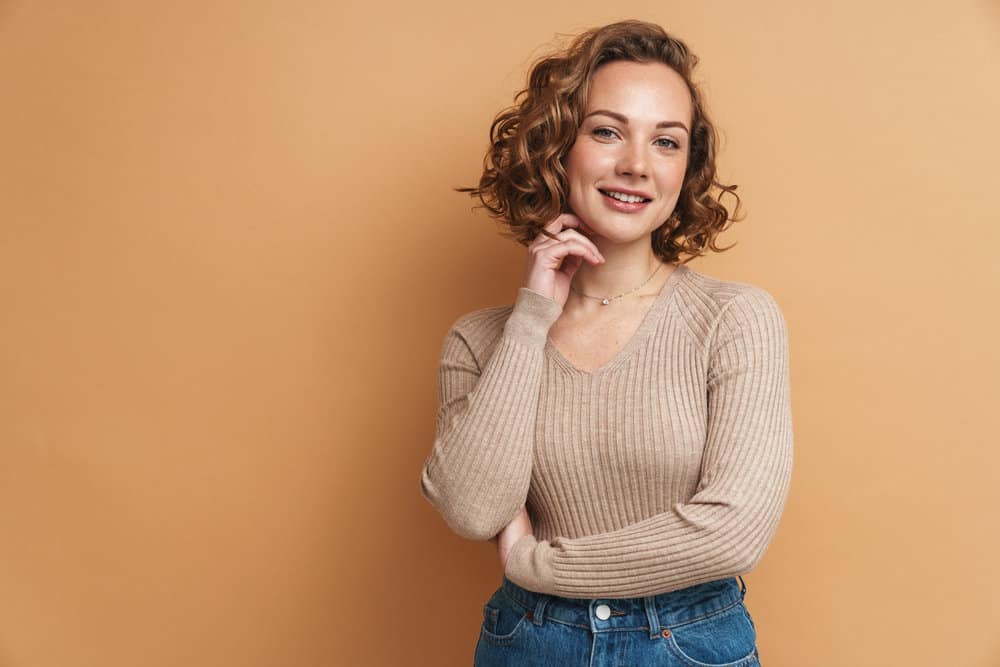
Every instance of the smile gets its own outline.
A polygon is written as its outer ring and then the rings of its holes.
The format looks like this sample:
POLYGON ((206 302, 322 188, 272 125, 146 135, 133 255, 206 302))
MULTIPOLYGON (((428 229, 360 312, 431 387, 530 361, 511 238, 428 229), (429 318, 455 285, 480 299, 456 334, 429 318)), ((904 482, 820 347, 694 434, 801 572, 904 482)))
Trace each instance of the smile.
POLYGON ((598 190, 605 196, 626 203, 645 203, 651 201, 651 199, 646 198, 636 195, 627 194, 619 192, 602 190, 598 190))

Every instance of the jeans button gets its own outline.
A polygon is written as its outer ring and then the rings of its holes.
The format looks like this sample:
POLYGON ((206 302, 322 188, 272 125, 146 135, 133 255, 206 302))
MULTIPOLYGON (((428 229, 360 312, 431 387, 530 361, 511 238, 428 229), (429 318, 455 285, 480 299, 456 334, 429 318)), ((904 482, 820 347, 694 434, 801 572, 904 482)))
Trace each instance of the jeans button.
POLYGON ((596 616, 601 620, 607 620, 611 615, 611 610, 609 606, 605 604, 601 604, 596 607, 595 612, 596 616))

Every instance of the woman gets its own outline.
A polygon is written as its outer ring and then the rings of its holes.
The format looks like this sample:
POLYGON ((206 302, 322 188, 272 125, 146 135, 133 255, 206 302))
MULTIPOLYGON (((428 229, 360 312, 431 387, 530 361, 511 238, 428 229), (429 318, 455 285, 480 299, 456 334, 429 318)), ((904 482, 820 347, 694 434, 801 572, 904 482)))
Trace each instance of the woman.
POLYGON ((715 279, 685 265, 710 248, 735 215, 718 199, 736 188, 716 182, 716 135, 691 74, 697 60, 682 42, 649 23, 628 21, 589 31, 532 68, 527 89, 494 121, 484 175, 473 193, 528 249, 524 280, 512 305, 480 309, 455 320, 441 350, 437 437, 421 474, 421 491, 460 536, 496 542, 505 577, 487 603, 474 661, 478 665, 758 665, 755 626, 745 605, 742 574, 756 567, 776 529, 788 491, 793 461, 786 330, 781 310, 768 292, 751 284, 715 279))

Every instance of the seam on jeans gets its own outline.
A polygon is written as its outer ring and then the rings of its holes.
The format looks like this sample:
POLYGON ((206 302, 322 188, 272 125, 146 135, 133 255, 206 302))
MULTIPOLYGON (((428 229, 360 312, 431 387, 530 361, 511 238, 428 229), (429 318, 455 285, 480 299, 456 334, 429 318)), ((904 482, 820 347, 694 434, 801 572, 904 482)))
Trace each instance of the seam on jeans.
POLYGON ((738 600, 730 604, 723 607, 704 614, 700 616, 686 619, 683 621, 676 623, 664 627, 674 628, 681 627, 685 625, 703 620, 722 613, 738 605, 742 601, 738 600))
POLYGON ((506 598, 520 607, 526 612, 531 609, 527 604, 509 594, 509 593, 501 587, 500 591, 506 598))
MULTIPOLYGON (((669 625, 662 625, 663 628, 677 628, 695 622, 703 620, 724 612, 740 604, 743 599, 738 599, 723 607, 711 611, 696 617, 688 618, 683 621, 669 625)), ((533 607, 530 607, 520 600, 512 596, 505 590, 501 587, 500 591, 507 599, 516 605, 525 613, 532 611, 533 607)), ((581 624, 564 621, 546 613, 544 620, 559 623, 565 626, 587 629, 590 630, 590 625, 581 624)), ((609 630, 635 631, 642 630, 649 631, 649 626, 638 626, 640 627, 618 628, 610 628, 609 630)))
MULTIPOLYGON (((580 624, 563 621, 550 615, 547 610, 544 617, 544 622, 555 622, 566 626, 584 629, 590 629, 589 625, 580 624)), ((526 604, 510 595, 506 591, 501 588, 501 593, 505 594, 505 597, 516 605, 526 613, 532 610, 526 604)))
MULTIPOLYGON (((672 637, 668 639, 668 650, 689 667, 712 667, 711 663, 703 663, 692 658, 683 652, 672 637)), ((756 645, 754 651, 747 656, 730 663, 721 663, 726 667, 753 667, 760 664, 756 645)))

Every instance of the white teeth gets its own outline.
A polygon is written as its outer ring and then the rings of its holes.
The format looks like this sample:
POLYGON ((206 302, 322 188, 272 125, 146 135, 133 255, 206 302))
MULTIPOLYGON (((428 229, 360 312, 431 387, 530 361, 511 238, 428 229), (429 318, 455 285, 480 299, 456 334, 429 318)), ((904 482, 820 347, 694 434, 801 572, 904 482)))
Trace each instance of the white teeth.
POLYGON ((607 195, 620 201, 631 203, 638 203, 644 201, 644 198, 639 196, 626 194, 612 191, 602 191, 607 195))

